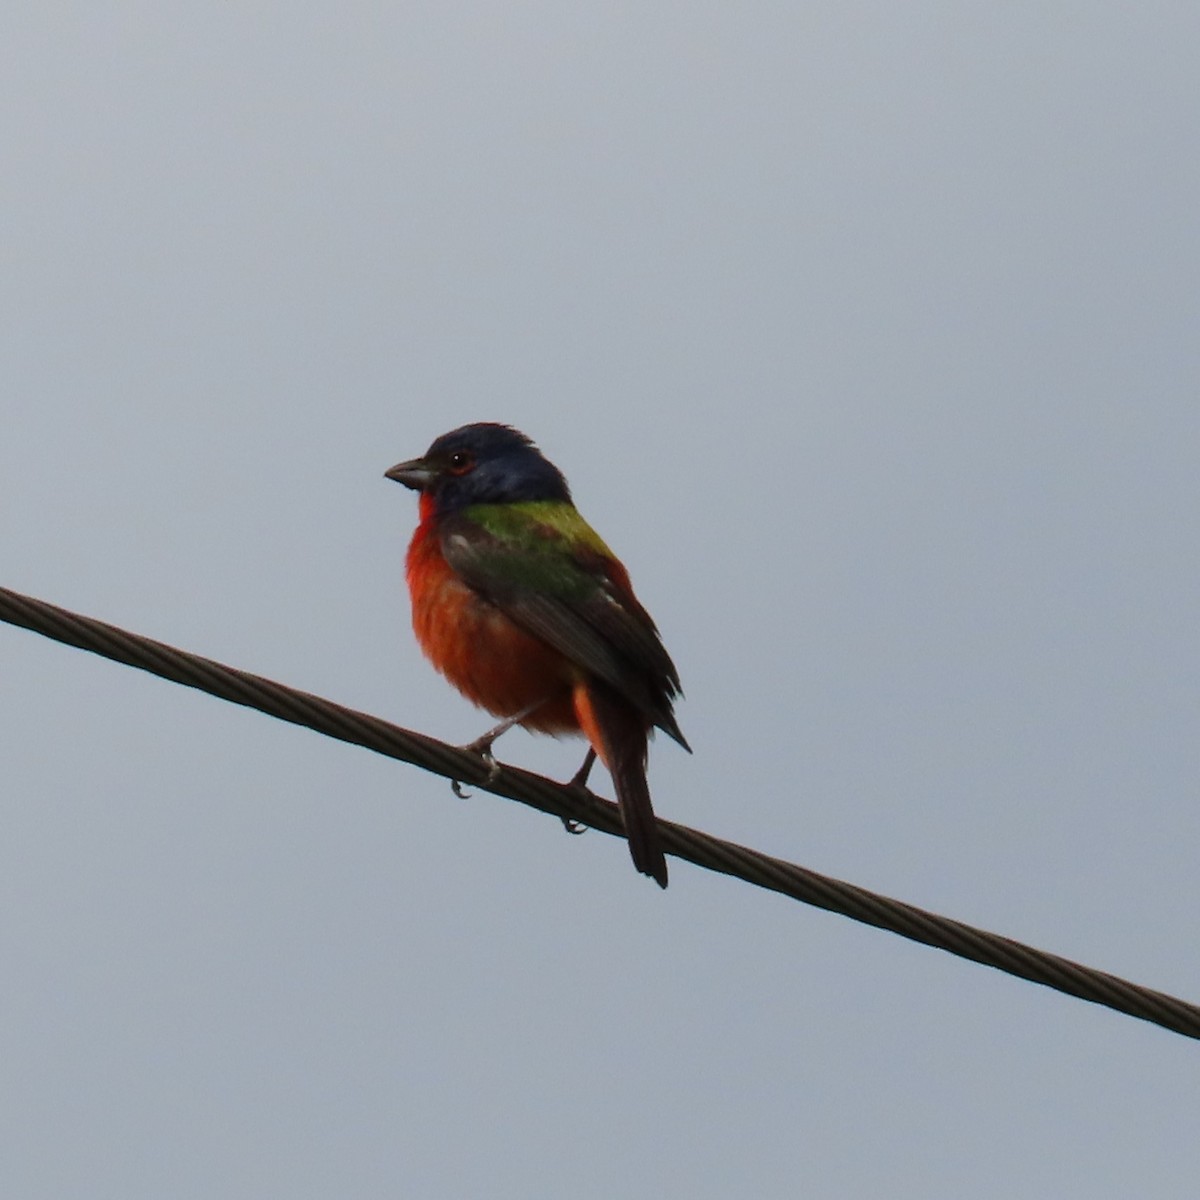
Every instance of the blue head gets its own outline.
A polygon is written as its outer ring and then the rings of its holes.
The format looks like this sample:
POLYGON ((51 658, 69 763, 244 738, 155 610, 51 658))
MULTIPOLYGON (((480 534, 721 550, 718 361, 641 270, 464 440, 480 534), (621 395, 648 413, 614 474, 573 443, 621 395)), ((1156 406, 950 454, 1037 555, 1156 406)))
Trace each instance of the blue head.
POLYGON ((441 516, 473 505, 545 500, 570 501, 570 493, 563 474, 543 456, 526 434, 499 423, 476 423, 460 427, 437 438, 422 457, 395 465, 384 475, 431 498, 435 512, 441 516))

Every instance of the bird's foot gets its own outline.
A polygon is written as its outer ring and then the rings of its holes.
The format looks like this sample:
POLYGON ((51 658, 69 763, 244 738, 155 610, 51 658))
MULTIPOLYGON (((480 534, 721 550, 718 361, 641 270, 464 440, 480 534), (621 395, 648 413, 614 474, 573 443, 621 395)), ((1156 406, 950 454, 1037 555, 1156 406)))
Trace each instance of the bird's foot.
POLYGON ((494 730, 461 747, 465 752, 473 754, 485 760, 497 772, 499 769, 492 751, 493 744, 499 735, 494 730))
POLYGON ((589 749, 580 768, 568 782, 567 786, 582 788, 586 790, 587 781, 590 775, 591 770, 596 760, 596 753, 594 749, 589 749))
MULTIPOLYGON (((568 782, 565 786, 587 790, 587 781, 596 758, 595 749, 589 749, 582 766, 568 782)), ((582 823, 571 818, 563 817, 562 822, 565 829, 569 834, 578 835, 585 833, 588 827, 582 823)))
MULTIPOLYGON (((464 751, 480 757, 489 769, 482 786, 488 787, 496 778, 502 769, 494 757, 491 749, 495 741, 512 727, 522 722, 544 704, 547 698, 545 697, 507 718, 478 738, 459 748, 464 751)), ((457 797, 464 798, 469 794, 463 792, 461 783, 452 780, 452 787, 457 797)))
MULTIPOLYGON (((459 747, 463 751, 479 757, 487 767, 487 774, 482 786, 489 786, 500 773, 501 767, 492 753, 492 746, 499 734, 495 729, 469 743, 459 747)), ((456 796, 461 799, 469 798, 470 793, 465 791, 460 781, 452 780, 451 785, 456 796)))
POLYGON ((488 771, 484 786, 492 783, 501 771, 501 766, 495 758, 491 748, 495 737, 486 735, 461 748, 468 752, 474 754, 481 758, 488 771))

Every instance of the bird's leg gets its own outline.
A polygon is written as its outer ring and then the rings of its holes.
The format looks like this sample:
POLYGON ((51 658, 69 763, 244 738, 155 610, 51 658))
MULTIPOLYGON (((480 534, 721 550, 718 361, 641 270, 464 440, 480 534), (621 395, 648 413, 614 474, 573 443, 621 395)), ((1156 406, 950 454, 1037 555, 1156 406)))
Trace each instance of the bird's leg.
POLYGON ((491 748, 494 742, 508 730, 528 717, 545 703, 545 698, 521 710, 503 721, 479 737, 462 748, 489 760, 493 758, 491 748))
MULTIPOLYGON (((500 766, 495 760, 491 749, 494 742, 508 730, 528 717, 545 703, 546 698, 523 709, 500 723, 475 740, 461 747, 465 751, 476 754, 482 758, 488 766, 488 776, 486 782, 490 783, 500 771, 500 766)), ((459 781, 452 781, 452 789, 459 798, 467 798, 468 794, 463 791, 459 781)))
POLYGON ((568 782, 568 786, 586 788, 588 778, 597 757, 595 749, 590 747, 581 766, 574 776, 568 782))
MULTIPOLYGON (((567 786, 578 787, 586 789, 587 781, 597 756, 594 748, 589 747, 583 763, 577 772, 568 782, 567 786)), ((572 819, 563 817, 562 822, 567 832, 576 835, 586 832, 587 827, 572 819)))

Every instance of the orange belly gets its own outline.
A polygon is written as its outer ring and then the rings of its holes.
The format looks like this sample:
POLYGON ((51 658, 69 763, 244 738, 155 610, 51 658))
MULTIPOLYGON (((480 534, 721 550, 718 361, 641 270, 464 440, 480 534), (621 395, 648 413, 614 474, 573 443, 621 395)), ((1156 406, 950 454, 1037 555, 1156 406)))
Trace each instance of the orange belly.
POLYGON ((520 724, 530 729, 555 734, 583 732, 575 708, 575 689, 582 681, 579 670, 564 655, 519 627, 497 607, 463 583, 446 563, 431 522, 421 522, 408 550, 407 567, 414 631, 423 650, 434 666, 469 700, 502 719, 535 705, 540 707, 520 724))

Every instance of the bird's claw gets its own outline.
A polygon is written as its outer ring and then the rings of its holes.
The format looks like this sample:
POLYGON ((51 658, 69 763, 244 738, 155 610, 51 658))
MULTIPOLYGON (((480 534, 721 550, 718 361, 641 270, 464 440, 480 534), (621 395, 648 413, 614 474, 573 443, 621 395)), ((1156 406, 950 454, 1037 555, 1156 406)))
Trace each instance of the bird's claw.
POLYGON ((492 753, 492 746, 497 736, 494 731, 480 737, 460 747, 466 752, 474 754, 489 761, 494 761, 492 753))
MULTIPOLYGON (((495 738, 494 734, 489 734, 461 747, 462 751, 478 756, 487 767, 487 775, 481 786, 488 787, 500 773, 501 767, 493 755, 491 748, 495 738)), ((470 793, 465 791, 460 781, 452 780, 451 785, 455 795, 461 799, 469 799, 470 793)))
MULTIPOLYGON (((578 788, 591 795, 586 783, 596 756, 594 749, 589 749, 582 765, 572 778, 564 785, 571 788, 578 788)), ((569 834, 579 835, 587 831, 587 826, 581 822, 567 817, 561 817, 565 829, 569 834)))

